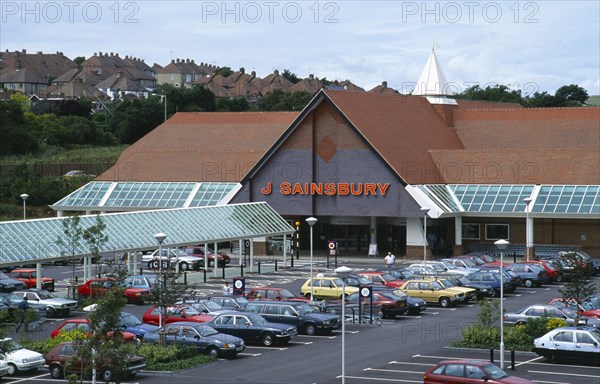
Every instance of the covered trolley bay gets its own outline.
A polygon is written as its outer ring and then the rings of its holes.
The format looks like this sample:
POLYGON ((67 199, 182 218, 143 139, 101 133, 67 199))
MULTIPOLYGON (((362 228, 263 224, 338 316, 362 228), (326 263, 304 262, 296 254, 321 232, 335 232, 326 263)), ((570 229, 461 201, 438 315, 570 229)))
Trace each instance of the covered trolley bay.
MULTIPOLYGON (((229 205, 114 213, 99 215, 106 227, 102 233, 108 237, 107 241, 99 244, 99 253, 104 254, 153 250, 159 246, 154 234, 165 233, 169 236, 162 242, 162 247, 175 247, 199 244, 214 244, 215 252, 217 243, 227 241, 262 238, 270 236, 286 236, 294 233, 294 228, 266 203, 258 202, 229 205)), ((54 218, 4 222, 0 223, 0 266, 5 267, 29 264, 36 264, 41 276, 41 262, 59 261, 66 258, 75 257, 84 259, 84 274, 86 278, 91 276, 91 261, 92 251, 85 241, 81 241, 77 244, 70 244, 65 233, 64 221, 70 217, 58 217, 54 218)), ((97 215, 80 216, 80 227, 86 229, 98 223, 97 215)))

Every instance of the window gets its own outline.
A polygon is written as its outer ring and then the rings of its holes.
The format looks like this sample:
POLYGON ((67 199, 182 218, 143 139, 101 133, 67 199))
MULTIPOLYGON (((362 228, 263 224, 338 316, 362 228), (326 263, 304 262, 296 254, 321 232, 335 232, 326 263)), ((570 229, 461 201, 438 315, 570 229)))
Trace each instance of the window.
POLYGON ((462 238, 464 239, 468 239, 479 240, 480 238, 480 224, 463 223, 462 226, 462 238))
POLYGON ((275 305, 268 305, 265 309, 264 313, 266 314, 275 315, 279 315, 279 306, 275 305))
POLYGON ((498 240, 502 239, 507 240, 509 239, 509 224, 485 224, 485 234, 486 240, 498 240))
POLYGON ((482 379, 486 377, 485 373, 478 367, 476 366, 467 365, 465 366, 466 372, 466 377, 469 378, 482 379))
POLYGON ((276 291, 271 290, 267 290, 266 293, 266 298, 271 299, 277 299, 279 298, 276 291))
POLYGON ((577 343, 594 344, 595 340, 588 334, 583 332, 578 332, 577 331, 576 336, 577 343))
POLYGON ((413 283, 415 282, 408 284, 406 289, 411 290, 417 290, 418 288, 418 283, 413 283))
POLYGON ((544 316, 544 308, 532 307, 525 313, 528 316, 539 317, 544 316))
POLYGON ((563 342, 573 342, 573 332, 571 331, 564 331, 556 334, 553 338, 554 341, 563 342))
POLYGON ((463 372, 465 367, 461 364, 449 364, 447 365, 446 366, 445 375, 451 376, 462 377, 464 376, 463 372))
POLYGON ((294 311, 292 307, 290 306, 285 306, 281 309, 283 309, 283 315, 286 316, 292 316, 294 313, 294 311))
POLYGON ((196 337, 196 333, 193 328, 188 327, 184 327, 182 332, 182 336, 186 338, 194 338, 195 335, 196 337))

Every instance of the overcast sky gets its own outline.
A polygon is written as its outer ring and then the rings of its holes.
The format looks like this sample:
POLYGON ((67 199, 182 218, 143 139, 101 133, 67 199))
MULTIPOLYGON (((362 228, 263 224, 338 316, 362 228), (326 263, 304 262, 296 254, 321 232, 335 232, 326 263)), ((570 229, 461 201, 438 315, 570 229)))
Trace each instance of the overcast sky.
POLYGON ((191 59, 238 70, 241 66, 263 78, 275 69, 288 69, 303 78, 311 74, 333 80, 349 80, 368 90, 384 81, 399 91, 412 89, 433 47, 447 79, 462 90, 474 82, 484 86, 490 83, 510 85, 526 94, 536 91, 553 92, 562 85, 577 84, 585 88, 591 96, 600 94, 600 4, 599 0, 581 1, 360 1, 113 1, 80 1, 66 0, 30 2, 1 0, 0 49, 52 52, 61 51, 73 60, 77 56, 89 57, 95 52, 112 52, 142 58, 149 64, 167 65, 172 58, 191 59))

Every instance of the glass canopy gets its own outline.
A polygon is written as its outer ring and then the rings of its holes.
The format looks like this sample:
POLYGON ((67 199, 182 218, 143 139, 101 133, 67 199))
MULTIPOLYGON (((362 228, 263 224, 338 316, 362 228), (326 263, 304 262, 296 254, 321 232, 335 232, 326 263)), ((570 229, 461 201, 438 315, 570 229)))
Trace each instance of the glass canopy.
MULTIPOLYGON (((158 247, 154 234, 162 232, 168 235, 162 246, 179 246, 290 234, 294 232, 294 228, 265 202, 193 208, 144 211, 80 216, 80 228, 86 229, 96 224, 99 216, 106 226, 104 234, 108 236, 108 241, 101 246, 100 253, 139 251, 154 249, 158 247)), ((71 243, 64 233, 64 224, 68 217, 47 219, 38 219, 22 221, 0 222, 0 264, 19 264, 44 260, 51 260, 67 256, 90 255, 90 250, 83 240, 71 247, 64 245, 71 243)))

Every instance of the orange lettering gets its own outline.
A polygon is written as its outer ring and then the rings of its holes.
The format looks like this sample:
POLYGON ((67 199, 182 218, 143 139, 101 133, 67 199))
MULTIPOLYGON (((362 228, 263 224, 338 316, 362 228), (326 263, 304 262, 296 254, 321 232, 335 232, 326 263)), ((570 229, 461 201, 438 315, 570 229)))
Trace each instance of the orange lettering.
POLYGON ((272 190, 272 186, 271 182, 267 182, 267 186, 266 187, 261 189, 261 192, 266 195, 267 195, 271 194, 272 190))
POLYGON ((321 183, 311 183, 311 194, 323 195, 323 184, 321 183))
POLYGON ((365 183, 365 195, 369 195, 369 193, 373 195, 376 195, 376 184, 372 183, 365 183))
POLYGON ((350 184, 350 190, 352 195, 357 196, 361 195, 362 193, 363 188, 363 184, 359 183, 354 183, 350 184))
POLYGON ((304 192, 300 183, 295 183, 292 190, 292 194, 303 194, 304 192))
POLYGON ((338 194, 341 195, 348 195, 349 193, 349 184, 347 183, 339 183, 338 186, 338 194))
POLYGON ((333 183, 326 183, 325 186, 325 194, 331 196, 331 195, 335 195, 336 191, 335 184, 333 183))
POLYGON ((377 184, 381 192, 381 194, 382 196, 386 194, 386 192, 389 187, 389 183, 382 184, 378 183, 377 184))
POLYGON ((291 185, 289 182, 285 182, 280 184, 280 193, 285 195, 289 195, 291 192, 291 185))

